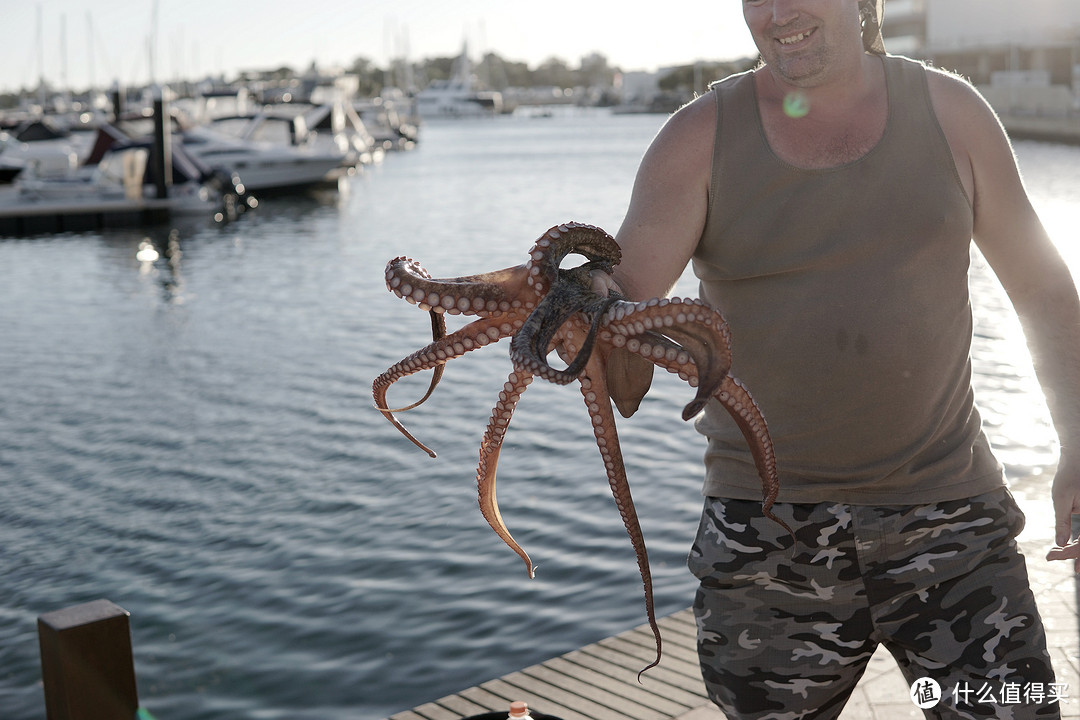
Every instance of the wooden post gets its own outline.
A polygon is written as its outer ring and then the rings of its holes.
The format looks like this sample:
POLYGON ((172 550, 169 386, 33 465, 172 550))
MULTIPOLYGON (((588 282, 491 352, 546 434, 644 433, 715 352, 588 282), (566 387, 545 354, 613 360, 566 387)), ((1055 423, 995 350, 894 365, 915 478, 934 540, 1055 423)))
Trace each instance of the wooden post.
POLYGON ((133 720, 138 707, 128 612, 106 599, 102 599, 40 615, 38 619, 38 629, 47 720, 133 720))
POLYGON ((112 106, 112 123, 119 123, 125 110, 124 105, 124 91, 120 86, 118 82, 115 81, 109 93, 112 106))
POLYGON ((167 198, 172 182, 171 121, 169 114, 168 93, 168 88, 161 86, 155 86, 153 103, 154 119, 154 130, 151 156, 149 164, 156 192, 156 197, 160 199, 167 198))

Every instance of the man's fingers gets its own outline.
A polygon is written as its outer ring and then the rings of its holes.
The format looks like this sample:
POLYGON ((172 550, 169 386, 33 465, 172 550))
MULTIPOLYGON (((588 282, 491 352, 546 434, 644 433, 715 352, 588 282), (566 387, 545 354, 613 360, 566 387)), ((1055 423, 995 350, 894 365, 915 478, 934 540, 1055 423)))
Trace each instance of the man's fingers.
POLYGON ((1046 558, 1048 560, 1057 560, 1080 559, 1080 541, 1074 541, 1066 544, 1055 546, 1048 551, 1046 558))

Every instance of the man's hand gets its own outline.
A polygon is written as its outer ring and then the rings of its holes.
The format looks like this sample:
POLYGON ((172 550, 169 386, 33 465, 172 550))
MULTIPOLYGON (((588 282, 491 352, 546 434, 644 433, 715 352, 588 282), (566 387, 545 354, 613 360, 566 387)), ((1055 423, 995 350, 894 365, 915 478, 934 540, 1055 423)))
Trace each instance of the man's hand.
POLYGON ((1047 560, 1074 560, 1074 572, 1080 574, 1080 537, 1072 538, 1072 522, 1074 514, 1080 515, 1080 469, 1077 464, 1069 459, 1063 449, 1059 466, 1052 485, 1052 497, 1055 514, 1055 538, 1056 546, 1050 550, 1046 556, 1047 560))
MULTIPOLYGON (((651 362, 623 348, 613 348, 608 355, 606 364, 607 382, 610 397, 623 417, 630 418, 637 410, 640 403, 651 386, 654 367, 651 362)), ((601 270, 590 270, 591 290, 604 297, 623 297, 623 291, 611 275, 601 270)))
POLYGON ((613 292, 620 297, 624 295, 621 289, 612 276, 603 270, 595 269, 590 271, 591 290, 603 297, 607 297, 613 292))

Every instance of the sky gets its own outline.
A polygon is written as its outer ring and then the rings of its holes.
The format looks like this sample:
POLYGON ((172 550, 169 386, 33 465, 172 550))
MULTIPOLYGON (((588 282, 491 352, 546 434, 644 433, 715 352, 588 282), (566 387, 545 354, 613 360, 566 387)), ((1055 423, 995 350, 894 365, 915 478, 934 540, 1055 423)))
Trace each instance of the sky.
POLYGON ((314 61, 318 66, 348 65, 363 56, 384 68, 392 57, 421 58, 458 55, 466 41, 474 60, 487 51, 533 67, 555 56, 576 67, 581 58, 596 51, 624 70, 650 70, 702 60, 727 60, 756 54, 737 0, 684 0, 672 6, 655 2, 616 3, 611 0, 548 0, 542 3, 497 0, 253 0, 241 3, 233 0, 0 0, 0 92, 37 87, 40 75, 55 86, 80 90, 90 86, 131 85, 224 74, 229 79, 239 70, 270 69, 286 65, 303 71, 314 61))

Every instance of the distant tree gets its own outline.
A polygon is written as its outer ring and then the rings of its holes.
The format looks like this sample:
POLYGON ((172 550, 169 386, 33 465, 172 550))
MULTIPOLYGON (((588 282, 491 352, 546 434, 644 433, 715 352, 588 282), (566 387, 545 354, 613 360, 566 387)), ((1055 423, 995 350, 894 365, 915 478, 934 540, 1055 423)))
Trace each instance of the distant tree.
POLYGON ((742 72, 756 66, 757 58, 723 62, 702 62, 677 67, 666 74, 659 80, 659 88, 663 91, 681 93, 703 92, 711 83, 734 73, 742 72))
POLYGON ((508 87, 528 87, 531 83, 531 72, 526 63, 507 61, 497 54, 488 52, 475 69, 479 78, 493 90, 504 90, 508 87))
POLYGON ((582 58, 580 65, 578 84, 590 87, 607 87, 613 85, 616 69, 609 66, 607 58, 599 53, 593 53, 582 58))
POLYGON ((416 67, 416 81, 419 87, 423 87, 437 80, 447 80, 451 75, 453 66, 456 59, 455 57, 436 57, 422 60, 416 67))
POLYGON ((562 88, 574 87, 577 83, 577 76, 561 58, 551 57, 541 63, 533 73, 533 86, 550 86, 562 88))
MULTIPOLYGON (((370 59, 363 57, 357 57, 348 70, 358 78, 358 95, 365 97, 373 97, 379 94, 387 82, 386 71, 379 69, 370 59)), ((391 84, 397 84, 394 80, 390 80, 391 84)))

